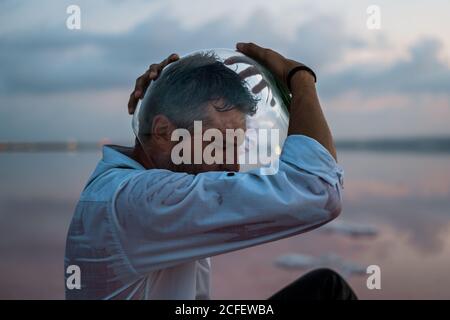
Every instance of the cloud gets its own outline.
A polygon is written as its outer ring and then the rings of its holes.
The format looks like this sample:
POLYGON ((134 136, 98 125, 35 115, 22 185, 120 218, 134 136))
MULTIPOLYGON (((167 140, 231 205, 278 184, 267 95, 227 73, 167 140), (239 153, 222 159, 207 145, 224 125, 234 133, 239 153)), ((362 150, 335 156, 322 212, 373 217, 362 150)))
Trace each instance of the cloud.
MULTIPOLYGON (((170 13, 167 6, 161 5, 152 9, 142 8, 149 16, 125 13, 124 21, 117 21, 118 11, 106 13, 99 28, 91 28, 87 22, 79 32, 65 29, 64 15, 53 18, 54 11, 65 12, 62 4, 57 8, 51 7, 50 23, 42 23, 40 14, 38 21, 26 22, 32 27, 13 29, 0 33, 0 138, 5 139, 17 138, 48 139, 62 135, 77 138, 94 139, 116 134, 120 138, 129 132, 128 119, 122 120, 127 99, 136 79, 150 64, 158 61, 174 51, 183 54, 202 48, 227 47, 232 49, 237 41, 252 41, 277 50, 286 56, 306 63, 317 70, 319 91, 329 120, 337 137, 363 137, 402 134, 444 134, 449 132, 447 121, 450 111, 450 98, 447 89, 450 85, 450 69, 439 58, 443 44, 434 38, 423 38, 407 49, 408 57, 395 60, 388 65, 376 65, 372 55, 371 63, 348 64, 348 59, 356 52, 367 52, 375 46, 378 51, 391 51, 393 46, 383 41, 384 47, 356 35, 338 15, 328 15, 318 12, 295 23, 295 29, 286 30, 283 15, 254 6, 245 20, 237 22, 229 18, 225 10, 211 19, 200 19, 203 13, 198 13, 198 19, 203 21, 189 27, 170 13), (99 106, 107 106, 111 111, 107 117, 111 123, 94 124, 103 111, 99 106), (90 123, 90 132, 77 129, 79 123, 90 123), (109 32, 105 31, 108 24, 106 17, 111 17, 111 25, 120 25, 109 32), (33 119, 30 112, 40 112, 33 119), (410 126, 398 126, 407 122, 410 126), (123 124, 118 131, 118 122, 123 124), (37 118, 41 123, 33 122, 37 118)), ((17 10, 30 14, 35 6, 7 2, 7 8, 11 10, 10 16, 17 20, 17 10)), ((101 17, 106 2, 101 5, 82 5, 88 17, 101 17)), ((141 6, 138 1, 128 5, 135 10, 141 6)), ((118 1, 127 9, 125 2, 118 1)))
POLYGON ((431 38, 424 38, 419 40, 408 49, 409 58, 402 60, 398 60, 386 67, 382 66, 377 67, 372 64, 368 65, 359 64, 333 74, 326 75, 321 81, 321 92, 327 96, 336 96, 349 91, 355 91, 367 97, 371 97, 379 95, 383 96, 391 94, 408 94, 410 95, 428 93, 440 94, 449 92, 450 84, 450 70, 446 63, 440 60, 439 55, 442 45, 437 39, 431 38))
POLYGON ((357 64, 335 73, 328 72, 328 67, 339 63, 348 51, 355 49, 369 49, 365 40, 349 34, 341 20, 334 16, 315 16, 299 25, 293 38, 275 31, 281 17, 277 17, 262 9, 255 10, 243 25, 234 25, 224 16, 192 29, 186 29, 178 22, 164 13, 165 8, 155 11, 149 18, 127 31, 116 33, 96 33, 89 31, 70 31, 60 25, 51 24, 43 28, 35 28, 0 35, 0 93, 6 94, 23 93, 44 93, 104 89, 131 86, 135 78, 150 64, 158 61, 173 51, 187 53, 201 48, 222 47, 233 48, 236 41, 254 41, 264 46, 274 48, 289 57, 305 62, 319 72, 321 93, 328 97, 344 94, 350 91, 369 96, 392 93, 447 92, 450 85, 450 71, 447 65, 438 59, 442 44, 432 37, 420 40, 409 49, 409 59, 398 60, 388 66, 376 67, 372 64, 357 64))
POLYGON ((6 94, 23 93, 43 93, 103 89, 125 86, 131 86, 135 79, 150 64, 158 61, 173 51, 185 53, 203 48, 224 47, 234 48, 236 41, 254 41, 264 46, 276 48, 290 57, 299 59, 317 68, 322 68, 339 60, 346 51, 360 41, 346 34, 341 21, 336 18, 326 17, 317 17, 304 23, 298 28, 295 39, 289 39, 274 31, 278 19, 261 9, 254 12, 243 25, 232 25, 225 16, 193 29, 185 29, 179 22, 167 17, 163 11, 158 11, 144 22, 125 32, 119 33, 96 33, 70 30, 53 24, 43 29, 34 28, 30 30, 10 33, 0 35, 0 67, 2 71, 0 78, 0 93, 6 94))

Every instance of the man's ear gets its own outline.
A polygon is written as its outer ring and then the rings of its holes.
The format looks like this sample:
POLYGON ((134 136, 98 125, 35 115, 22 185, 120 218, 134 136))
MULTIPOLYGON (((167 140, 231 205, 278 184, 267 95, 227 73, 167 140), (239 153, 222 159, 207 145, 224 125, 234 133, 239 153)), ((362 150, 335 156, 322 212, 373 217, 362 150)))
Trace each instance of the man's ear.
POLYGON ((152 127, 152 136, 155 142, 162 145, 171 143, 171 137, 172 133, 176 128, 176 126, 164 115, 157 115, 153 118, 152 127))

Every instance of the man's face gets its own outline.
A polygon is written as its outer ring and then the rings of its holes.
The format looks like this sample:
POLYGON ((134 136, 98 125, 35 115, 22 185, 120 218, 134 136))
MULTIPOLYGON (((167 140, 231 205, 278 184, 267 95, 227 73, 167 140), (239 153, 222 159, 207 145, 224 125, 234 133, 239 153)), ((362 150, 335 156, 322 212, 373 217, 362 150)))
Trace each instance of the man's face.
POLYGON ((215 171, 239 171, 240 167, 238 161, 239 151, 239 147, 243 142, 243 135, 246 129, 246 115, 237 109, 232 109, 228 111, 217 111, 214 106, 222 101, 211 102, 207 109, 207 121, 200 122, 196 122, 197 130, 194 128, 191 133, 190 164, 183 164, 175 165, 175 170, 194 174, 202 172, 215 171))

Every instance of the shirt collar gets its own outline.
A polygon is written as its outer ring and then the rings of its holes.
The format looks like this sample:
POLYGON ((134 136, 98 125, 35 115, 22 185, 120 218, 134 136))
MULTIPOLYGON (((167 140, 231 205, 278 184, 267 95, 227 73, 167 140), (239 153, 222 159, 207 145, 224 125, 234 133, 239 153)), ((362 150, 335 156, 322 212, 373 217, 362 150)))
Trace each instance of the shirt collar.
POLYGON ((138 162, 132 159, 129 155, 133 149, 129 147, 120 146, 116 145, 104 145, 102 150, 103 156, 103 162, 114 167, 123 167, 132 169, 145 170, 145 168, 138 162))

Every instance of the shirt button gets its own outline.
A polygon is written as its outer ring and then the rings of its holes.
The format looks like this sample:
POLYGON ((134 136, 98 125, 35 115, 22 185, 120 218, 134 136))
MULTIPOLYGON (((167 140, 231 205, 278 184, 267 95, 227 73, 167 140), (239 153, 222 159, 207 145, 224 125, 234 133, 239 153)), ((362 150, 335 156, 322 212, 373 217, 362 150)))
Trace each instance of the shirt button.
POLYGON ((337 176, 339 177, 339 182, 343 188, 344 182, 344 180, 343 175, 341 175, 337 176))

